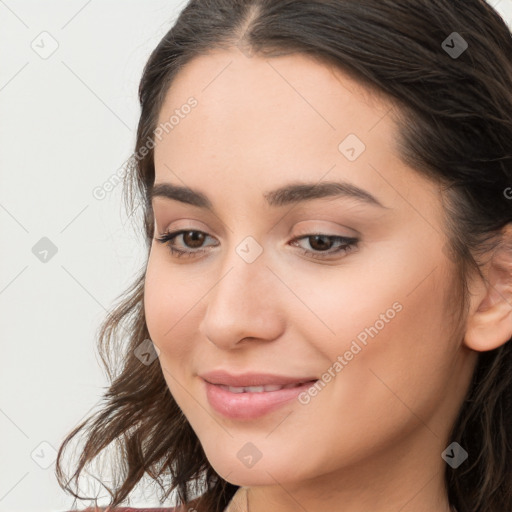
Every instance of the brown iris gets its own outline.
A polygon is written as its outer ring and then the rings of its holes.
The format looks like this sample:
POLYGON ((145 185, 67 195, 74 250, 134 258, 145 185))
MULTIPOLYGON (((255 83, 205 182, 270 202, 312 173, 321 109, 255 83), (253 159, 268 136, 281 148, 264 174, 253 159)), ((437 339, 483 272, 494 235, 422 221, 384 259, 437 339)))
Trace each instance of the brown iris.
POLYGON ((184 244, 192 248, 200 248, 204 242, 205 234, 201 232, 195 231, 182 232, 184 244), (190 243, 189 241, 190 238, 190 243))
POLYGON ((328 236, 322 235, 313 235, 308 237, 311 246, 314 250, 318 250, 320 251, 324 250, 329 249, 332 243, 332 239, 331 241, 328 236), (318 241, 323 239, 325 241, 323 242, 319 242, 321 243, 317 244, 318 241), (314 241, 313 243, 310 241, 314 241), (316 245, 317 247, 314 246, 316 245))

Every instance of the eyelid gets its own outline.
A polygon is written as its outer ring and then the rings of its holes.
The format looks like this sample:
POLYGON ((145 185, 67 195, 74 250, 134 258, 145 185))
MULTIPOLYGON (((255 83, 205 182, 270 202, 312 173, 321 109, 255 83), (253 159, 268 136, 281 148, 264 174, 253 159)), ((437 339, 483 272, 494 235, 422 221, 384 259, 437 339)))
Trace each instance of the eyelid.
POLYGON ((152 206, 155 230, 161 232, 182 229, 188 229, 191 224, 196 229, 202 231, 209 232, 214 231, 220 235, 224 235, 226 231, 230 231, 229 224, 227 225, 215 215, 192 205, 171 201, 156 197, 155 200, 159 203, 152 206), (163 229, 158 229, 159 225, 163 229))
POLYGON ((162 222, 160 223, 155 220, 155 227, 154 232, 156 233, 165 234, 171 232, 182 231, 199 231, 211 236, 209 232, 210 228, 202 222, 197 220, 192 220, 183 218, 183 219, 174 220, 169 222, 162 222), (164 225, 163 229, 159 229, 158 224, 164 225), (199 223, 199 227, 195 226, 199 223))
POLYGON ((362 235, 358 230, 326 219, 316 219, 312 220, 305 220, 294 224, 288 235, 293 237, 318 234, 329 236, 336 236, 348 238, 356 238, 361 239, 362 235), (327 226, 323 225, 319 226, 320 222, 329 225, 327 226), (338 232, 341 228, 344 232, 338 232))

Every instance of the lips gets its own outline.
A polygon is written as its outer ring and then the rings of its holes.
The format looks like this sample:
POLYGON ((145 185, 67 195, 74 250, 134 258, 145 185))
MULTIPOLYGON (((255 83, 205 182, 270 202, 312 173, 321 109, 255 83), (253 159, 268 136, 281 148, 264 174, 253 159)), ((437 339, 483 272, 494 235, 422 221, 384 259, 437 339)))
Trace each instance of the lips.
MULTIPOLYGON (((277 386, 276 390, 286 386, 291 387, 309 382, 319 380, 314 376, 288 376, 266 373, 246 373, 238 375, 234 375, 222 370, 215 370, 199 375, 202 379, 209 383, 233 388, 234 392, 244 392, 247 387, 258 388, 266 386, 277 386)), ((268 388, 260 391, 272 391, 273 389, 268 388)), ((255 393, 260 389, 254 389, 255 393)))
POLYGON ((204 388, 204 395, 211 408, 219 414, 231 420, 240 421, 252 421, 271 413, 283 407, 298 407, 297 397, 302 393, 307 392, 312 385, 312 381, 301 385, 293 385, 273 391, 243 391, 247 388, 242 387, 242 392, 233 391, 234 387, 229 387, 219 384, 211 384, 203 379, 204 388))

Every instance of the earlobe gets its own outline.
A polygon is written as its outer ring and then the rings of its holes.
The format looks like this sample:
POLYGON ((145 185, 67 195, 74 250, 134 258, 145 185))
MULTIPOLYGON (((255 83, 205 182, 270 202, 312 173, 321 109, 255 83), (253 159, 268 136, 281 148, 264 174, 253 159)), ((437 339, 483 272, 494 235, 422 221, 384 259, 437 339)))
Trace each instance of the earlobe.
POLYGON ((512 338, 512 306, 504 301, 500 301, 484 311, 477 310, 468 321, 467 328, 464 340, 466 345, 473 350, 481 352, 495 349, 504 344, 512 338))
POLYGON ((480 293, 474 296, 471 312, 468 318, 464 342, 467 347, 473 350, 481 352, 495 349, 509 341, 512 337, 512 224, 508 224, 502 231, 502 242, 496 249, 484 272, 485 280, 480 282, 480 293))

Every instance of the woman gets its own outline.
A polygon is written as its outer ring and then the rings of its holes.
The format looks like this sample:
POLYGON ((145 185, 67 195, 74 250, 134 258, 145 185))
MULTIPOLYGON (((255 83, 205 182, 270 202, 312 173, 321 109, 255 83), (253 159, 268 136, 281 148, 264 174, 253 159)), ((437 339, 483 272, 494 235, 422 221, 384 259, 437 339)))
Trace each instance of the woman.
POLYGON ((127 190, 132 208, 136 197, 143 200, 148 265, 102 327, 101 350, 124 355, 121 367, 111 370, 112 383, 102 410, 71 432, 59 450, 56 473, 62 486, 74 495, 61 469, 63 449, 80 432, 88 435, 73 479, 114 440, 118 445, 120 471, 111 487, 113 508, 122 503, 145 472, 162 486, 163 500, 176 490, 183 511, 268 511, 503 512, 512 510, 512 103, 512 37, 504 21, 482 0, 192 0, 149 58, 140 85, 141 114, 127 190))

